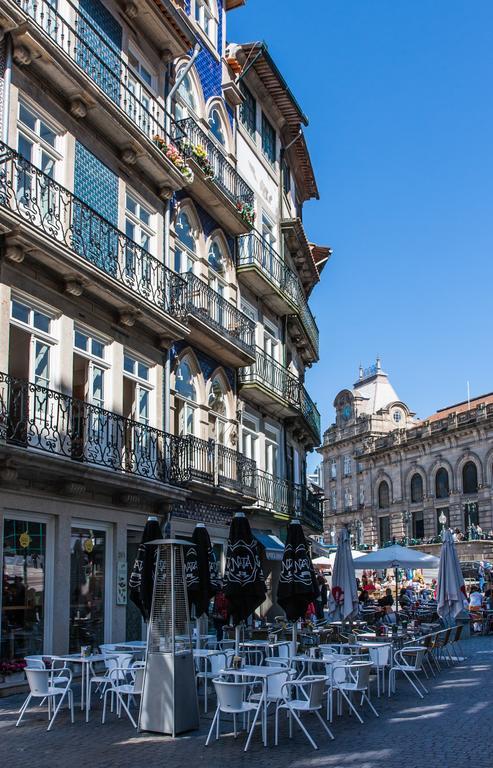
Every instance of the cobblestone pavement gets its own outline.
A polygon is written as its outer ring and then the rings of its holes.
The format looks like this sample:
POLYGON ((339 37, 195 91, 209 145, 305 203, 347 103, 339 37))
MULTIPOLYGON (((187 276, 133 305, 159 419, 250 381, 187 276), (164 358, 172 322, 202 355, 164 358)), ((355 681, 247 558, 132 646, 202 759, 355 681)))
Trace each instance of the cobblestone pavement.
POLYGON ((380 715, 378 721, 368 709, 362 725, 346 714, 334 721, 335 742, 329 741, 311 715, 307 721, 320 749, 314 752, 300 731, 295 729, 293 741, 288 740, 284 717, 282 721, 280 746, 273 747, 273 722, 269 723, 270 747, 261 746, 260 731, 254 736, 250 750, 245 755, 243 733, 236 741, 229 734, 205 748, 204 741, 211 715, 201 718, 201 731, 175 740, 150 734, 136 734, 126 717, 119 720, 112 714, 105 725, 100 725, 100 710, 93 711, 90 723, 86 724, 80 711, 76 711, 76 722, 72 726, 65 711, 50 733, 46 732, 46 714, 42 709, 32 708, 19 728, 14 727, 17 712, 24 697, 18 696, 0 700, 0 766, 7 768, 34 766, 38 768, 77 768, 90 765, 99 768, 119 767, 178 768, 204 765, 261 767, 334 768, 449 768, 469 764, 475 768, 491 768, 493 761, 492 739, 489 723, 493 700, 493 637, 471 638, 465 644, 466 660, 446 670, 428 684, 430 694, 422 702, 405 682, 398 677, 397 696, 372 699, 380 715))

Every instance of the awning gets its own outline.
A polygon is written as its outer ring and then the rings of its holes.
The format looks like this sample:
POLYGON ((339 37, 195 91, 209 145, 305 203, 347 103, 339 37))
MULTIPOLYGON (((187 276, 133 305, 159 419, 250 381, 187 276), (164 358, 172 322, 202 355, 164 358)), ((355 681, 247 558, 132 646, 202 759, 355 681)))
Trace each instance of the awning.
POLYGON ((267 560, 276 561, 281 561, 284 553, 284 543, 276 536, 253 528, 252 532, 255 538, 262 546, 265 550, 267 560))

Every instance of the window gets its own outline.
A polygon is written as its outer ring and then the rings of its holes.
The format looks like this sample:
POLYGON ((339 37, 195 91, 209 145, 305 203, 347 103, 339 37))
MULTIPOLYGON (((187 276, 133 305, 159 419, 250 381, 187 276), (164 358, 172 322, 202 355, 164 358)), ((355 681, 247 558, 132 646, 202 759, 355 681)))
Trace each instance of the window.
POLYGON ((244 100, 240 109, 240 120, 249 133, 254 136, 256 132, 256 102, 255 98, 243 81, 240 81, 240 89, 244 97, 244 100))
POLYGON ((479 506, 477 502, 472 502, 464 504, 464 529, 469 539, 474 538, 470 529, 472 525, 478 526, 479 522, 479 506))
POLYGON ((349 488, 345 488, 344 493, 344 509, 347 510, 351 510, 352 506, 352 494, 349 488))
POLYGON ((384 509, 390 507, 390 497, 389 486, 387 481, 382 481, 378 488, 378 505, 380 509, 384 509))
POLYGON ((126 242, 125 255, 125 273, 127 277, 145 283, 151 283, 156 276, 153 261, 148 254, 154 252, 155 234, 152 225, 153 213, 134 196, 127 192, 126 197, 125 222, 125 232, 130 242, 126 242), (137 243, 138 249, 132 244, 137 243))
POLYGON ((478 487, 477 468, 474 462, 470 461, 464 465, 462 472, 463 486, 463 494, 472 494, 477 493, 478 487))
POLYGON ((442 467, 437 472, 435 478, 435 492, 436 498, 449 498, 449 475, 447 470, 442 467))
POLYGON ((264 319, 264 348, 265 354, 269 356, 278 362, 280 357, 280 345, 278 335, 278 330, 275 325, 264 319))
POLYGON ((175 271, 181 273, 192 272, 195 259, 196 249, 196 245, 195 238, 189 218, 185 211, 181 211, 177 218, 175 228, 176 237, 175 252, 175 271))
POLYGON ((393 419, 396 424, 398 424, 401 422, 402 418, 402 413, 399 409, 395 409, 392 414, 393 419))
POLYGON ((130 355, 126 353, 124 355, 124 372, 129 374, 144 381, 149 381, 149 365, 146 364, 137 360, 130 355))
POLYGON ((423 481, 421 476, 419 473, 415 473, 411 479, 411 502, 414 503, 422 502, 423 498, 423 481))
POLYGON ((337 510, 337 493, 335 489, 331 491, 331 510, 334 512, 338 511, 337 510))
POLYGON ((218 241, 213 241, 210 246, 208 256, 208 262, 210 267, 216 272, 222 275, 225 270, 225 259, 220 245, 218 241))
POLYGON ((222 146, 226 145, 223 122, 220 115, 219 110, 215 108, 211 110, 208 121, 210 130, 212 134, 222 146))
POLYGON ((175 375, 175 394, 176 398, 175 415, 175 434, 180 436, 190 434, 195 434, 195 419, 197 395, 192 368, 186 359, 179 362, 176 368, 175 375))
POLYGON ((52 318, 40 311, 16 299, 12 299, 11 306, 11 317, 20 322, 32 327, 32 328, 49 334, 51 330, 51 326, 52 318))
POLYGON ((262 131, 261 135, 262 141, 262 149, 264 156, 268 159, 271 164, 274 164, 276 159, 276 135, 275 130, 263 113, 262 116, 262 131))
POLYGON ((128 55, 129 69, 127 80, 127 84, 128 92, 125 99, 125 110, 132 120, 140 127, 142 131, 148 135, 154 130, 154 122, 152 117, 152 113, 154 109, 153 99, 156 88, 156 77, 147 63, 143 61, 141 54, 134 51, 129 51, 128 55))
POLYGON ((380 547, 390 541, 391 537, 390 516, 384 516, 379 518, 379 541, 380 547))
MULTIPOLYGON (((192 79, 189 73, 187 73, 181 82, 177 91, 177 97, 175 105, 175 119, 179 120, 187 118, 190 112, 195 113, 197 112, 197 101, 194 90, 192 79)), ((183 68, 183 66, 176 77, 179 78, 183 68)))
POLYGON ((272 427, 266 426, 264 431, 265 433, 265 468, 266 472, 276 477, 279 475, 279 457, 278 453, 279 449, 279 431, 272 427))
POLYGON ((149 384, 150 372, 150 366, 127 353, 124 353, 124 380, 123 411, 125 416, 142 424, 148 425, 150 420, 149 412, 150 402, 150 388, 149 384))
POLYGON ((197 23, 214 45, 215 45, 215 39, 214 18, 212 14, 208 0, 195 0, 194 18, 197 23))
POLYGON ((78 527, 72 529, 71 538, 70 591, 69 652, 79 651, 82 645, 90 644, 96 647, 104 642, 106 557, 106 533, 102 531, 78 527))
POLYGON ((105 376, 108 366, 105 362, 106 352, 106 345, 104 341, 95 337, 89 332, 76 326, 74 330, 74 347, 76 351, 73 358, 73 394, 77 399, 84 400, 100 408, 105 408, 105 376))
POLYGON ((412 532, 413 538, 418 539, 424 539, 424 520, 423 511, 417 511, 412 513, 412 532))
POLYGON ((291 190, 291 175, 289 166, 285 158, 283 156, 282 165, 282 182, 284 194, 288 196, 291 190))
POLYGON ((348 476, 351 475, 352 471, 352 460, 351 456, 347 455, 343 457, 343 468, 344 476, 348 476))
MULTIPOLYGON (((40 169, 45 176, 51 179, 56 179, 56 164, 62 157, 57 150, 58 136, 54 128, 33 109, 21 100, 19 104, 18 125, 18 141, 17 148, 20 155, 33 165, 40 169)), ((28 166, 23 169, 17 171, 16 186, 17 199, 21 205, 34 211, 37 216, 51 215, 50 212, 57 204, 53 198, 57 195, 57 190, 46 183, 45 179, 31 172, 28 166)))
POLYGON ((337 477, 337 460, 335 459, 331 459, 330 468, 330 476, 331 480, 335 480, 337 477))
POLYGON ((226 408, 225 397, 221 380, 217 376, 212 382, 208 401, 208 405, 210 409, 209 416, 209 437, 222 445, 226 445, 226 429, 227 425, 226 416, 226 408))
POLYGON ((257 421, 251 417, 243 413, 242 418, 242 452, 246 458, 258 461, 258 438, 259 426, 257 421))

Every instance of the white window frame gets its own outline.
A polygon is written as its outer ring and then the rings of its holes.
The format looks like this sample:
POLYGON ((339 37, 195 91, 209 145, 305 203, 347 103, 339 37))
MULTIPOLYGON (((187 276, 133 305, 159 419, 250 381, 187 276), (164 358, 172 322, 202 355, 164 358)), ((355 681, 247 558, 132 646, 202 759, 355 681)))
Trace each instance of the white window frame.
POLYGON ((88 528, 97 531, 101 531, 105 533, 105 568, 104 587, 105 591, 104 602, 104 640, 106 644, 112 641, 113 605, 116 596, 113 592, 113 541, 114 527, 112 523, 103 522, 96 520, 72 518, 70 528, 70 536, 73 528, 88 528))
POLYGON ((89 368, 88 372, 90 393, 88 400, 89 403, 106 410, 109 402, 108 391, 111 391, 111 382, 110 378, 107 374, 111 369, 111 363, 108 359, 111 342, 85 326, 76 322, 73 328, 73 353, 85 358, 89 363, 89 368), (91 352, 86 351, 75 346, 75 331, 79 331, 88 337, 90 341, 95 340, 104 345, 104 358, 101 358, 91 352), (92 386, 92 371, 95 366, 103 370, 103 404, 95 403, 93 399, 92 386))
POLYGON ((210 43, 217 49, 217 21, 207 0, 192 0, 191 17, 198 26, 210 43), (206 19, 208 16, 208 24, 206 27, 206 19))
MULTIPOLYGON (((46 525, 45 579, 44 596, 44 616, 43 643, 44 653, 49 654, 53 652, 54 596, 55 531, 55 522, 52 516, 29 512, 13 511, 9 509, 4 509, 0 521, 1 525, 0 538, 0 563, 3 569, 3 541, 4 521, 8 519, 25 521, 37 523, 42 523, 46 525)), ((3 604, 2 583, 0 583, 0 604, 3 604)), ((0 610, 0 634, 2 613, 0 610)))
POLYGON ((337 492, 335 489, 331 491, 331 510, 335 512, 336 510, 337 512, 337 492))
POLYGON ((138 403, 139 388, 148 392, 148 413, 147 422, 140 421, 138 414, 134 415, 135 420, 144 425, 149 426, 154 423, 155 415, 155 399, 154 395, 155 389, 154 379, 155 365, 147 360, 125 348, 123 355, 133 360, 137 367, 139 363, 147 366, 149 375, 148 380, 139 376, 138 373, 130 373, 122 367, 123 378, 126 378, 136 384, 136 397, 138 403))
POLYGON ((281 428, 270 423, 264 424, 264 463, 265 471, 277 478, 282 478, 281 444, 281 428), (271 472, 267 467, 267 448, 269 444, 271 445, 275 442, 269 437, 267 437, 267 432, 276 433, 276 440, 275 440, 277 464, 277 473, 271 472))
POLYGON ((41 169, 41 154, 44 150, 54 161, 54 172, 53 179, 58 182, 60 175, 60 166, 63 159, 63 154, 61 145, 62 139, 63 129, 53 121, 53 119, 49 116, 29 99, 23 95, 18 98, 16 125, 16 146, 18 149, 19 135, 23 134, 27 139, 33 143, 33 156, 30 162, 36 167, 41 169), (46 124, 49 129, 55 133, 55 147, 43 140, 39 133, 39 122, 41 121, 46 124), (20 109, 22 105, 35 116, 36 126, 34 130, 23 123, 20 118, 20 109))
MULTIPOLYGON (((197 247, 197 239, 194 240, 197 250, 193 251, 180 238, 178 229, 175 223, 174 232, 173 268, 176 273, 176 253, 177 247, 181 252, 181 268, 178 272, 178 274, 185 274, 188 272, 194 274, 199 258, 197 247), (184 269, 183 259, 186 259, 190 264, 190 269, 184 269)), ((189 211, 185 210, 179 212, 178 216, 182 213, 186 215, 192 229, 193 231, 193 227, 189 211)))
POLYGON ((55 324, 58 316, 43 304, 34 301, 20 293, 12 292, 10 299, 9 314, 9 324, 18 327, 30 335, 30 346, 28 371, 28 380, 34 383, 35 373, 35 345, 38 340, 49 347, 49 377, 47 385, 41 385, 53 390, 56 386, 56 380, 54 373, 58 370, 56 353, 58 350, 58 340, 54 333, 56 328, 55 324), (30 315, 30 321, 26 323, 13 317, 12 314, 12 303, 16 301, 24 305, 29 309, 30 315), (35 327, 32 322, 32 317, 35 310, 50 318, 50 332, 48 333, 35 327))
POLYGON ((344 477, 349 477, 352 473, 352 457, 349 455, 344 455, 343 460, 343 473, 344 477))
POLYGON ((330 479, 332 480, 336 480, 337 478, 337 459, 333 458, 330 461, 330 479))
POLYGON ((144 250, 154 256, 156 255, 157 229, 156 211, 146 202, 131 188, 128 185, 125 190, 124 221, 125 234, 126 230, 127 219, 136 229, 136 234, 141 235, 142 233, 149 236, 149 247, 143 246, 140 241, 142 237, 129 238, 144 250), (128 209, 127 201, 128 196, 135 202, 139 212, 143 209, 149 216, 149 224, 145 224, 141 219, 139 213, 135 214, 128 209))
POLYGON ((255 461, 258 466, 259 454, 259 418, 247 412, 243 412, 241 426, 242 431, 241 440, 241 444, 242 452, 249 458, 255 461), (250 456, 243 451, 243 444, 244 434, 243 429, 251 436, 254 435, 251 439, 251 447, 252 445, 254 455, 250 456), (254 430, 246 426, 242 423, 244 418, 249 419, 255 426, 254 430))

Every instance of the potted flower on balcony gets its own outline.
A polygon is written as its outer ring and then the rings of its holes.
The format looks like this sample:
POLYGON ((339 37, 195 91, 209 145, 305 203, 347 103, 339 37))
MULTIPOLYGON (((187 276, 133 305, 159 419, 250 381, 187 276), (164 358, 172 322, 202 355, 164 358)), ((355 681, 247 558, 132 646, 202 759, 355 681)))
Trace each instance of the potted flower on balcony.
POLYGON ((4 661, 0 662, 0 682, 11 683, 21 683, 25 681, 25 677, 24 670, 27 665, 24 660, 14 660, 12 661, 4 661))
POLYGON ((254 204, 238 200, 236 204, 236 207, 241 217, 246 224, 251 228, 253 228, 255 221, 255 215, 254 204))
POLYGON ((213 180, 215 176, 214 170, 208 158, 206 148, 200 144, 195 144, 186 140, 180 143, 184 152, 193 158, 204 174, 205 178, 208 180, 213 180))
POLYGON ((168 142, 162 137, 156 134, 153 138, 153 141, 166 158, 172 163, 189 182, 193 182, 193 172, 186 162, 185 158, 174 144, 168 142))

